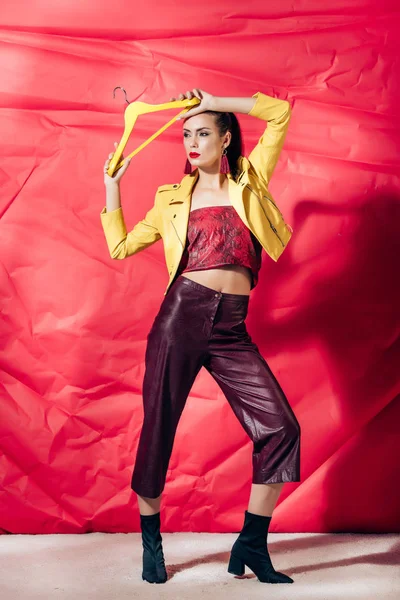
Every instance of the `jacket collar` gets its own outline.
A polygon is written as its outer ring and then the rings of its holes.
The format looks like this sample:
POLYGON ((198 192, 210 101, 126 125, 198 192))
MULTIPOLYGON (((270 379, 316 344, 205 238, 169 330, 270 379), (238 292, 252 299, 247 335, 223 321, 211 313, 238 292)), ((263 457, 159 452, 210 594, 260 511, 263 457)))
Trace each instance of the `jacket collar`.
MULTIPOLYGON (((183 177, 180 184, 175 184, 176 188, 173 198, 170 199, 169 204, 182 203, 186 202, 190 203, 190 200, 193 188, 198 179, 199 175, 197 167, 193 172, 183 177)), ((248 171, 250 167, 250 163, 246 157, 242 156, 239 159, 240 174, 238 180, 238 181, 248 183, 248 171)), ((229 180, 229 185, 237 185, 230 173, 228 173, 227 176, 229 180)))

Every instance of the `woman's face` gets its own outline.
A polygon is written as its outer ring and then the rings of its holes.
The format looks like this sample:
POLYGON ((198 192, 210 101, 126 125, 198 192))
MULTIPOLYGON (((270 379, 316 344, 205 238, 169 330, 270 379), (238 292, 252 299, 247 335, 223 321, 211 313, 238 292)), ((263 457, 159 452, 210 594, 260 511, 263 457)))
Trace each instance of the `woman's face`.
POLYGON ((193 167, 216 167, 219 171, 219 166, 222 155, 223 148, 229 145, 231 138, 231 134, 229 131, 221 138, 213 115, 205 113, 201 113, 188 118, 183 125, 183 139, 187 157, 193 167), (198 157, 191 156, 190 153, 198 153, 198 157))

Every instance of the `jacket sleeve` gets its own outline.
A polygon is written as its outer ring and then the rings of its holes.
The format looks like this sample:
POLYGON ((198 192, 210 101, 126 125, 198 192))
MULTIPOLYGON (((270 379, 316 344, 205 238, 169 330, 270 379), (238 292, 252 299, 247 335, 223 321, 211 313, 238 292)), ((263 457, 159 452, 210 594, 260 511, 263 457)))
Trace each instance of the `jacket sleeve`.
POLYGON ((288 128, 289 122, 291 118, 291 107, 288 101, 275 98, 259 92, 257 92, 251 97, 256 98, 256 103, 248 114, 268 122, 267 127, 263 133, 257 144, 251 152, 248 159, 256 172, 257 176, 263 179, 267 185, 271 178, 283 147, 288 128))
POLYGON ((161 235, 158 228, 158 212, 155 204, 146 214, 145 217, 134 226, 132 230, 127 233, 122 207, 108 212, 105 206, 100 213, 101 221, 110 255, 114 259, 122 259, 135 254, 145 249, 160 239, 161 235))

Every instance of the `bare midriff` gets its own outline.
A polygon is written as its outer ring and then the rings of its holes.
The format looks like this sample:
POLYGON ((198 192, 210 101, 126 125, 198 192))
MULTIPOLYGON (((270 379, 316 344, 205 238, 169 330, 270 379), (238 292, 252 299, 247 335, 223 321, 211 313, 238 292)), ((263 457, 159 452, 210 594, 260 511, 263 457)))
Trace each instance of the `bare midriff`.
POLYGON ((223 293, 240 294, 250 294, 251 282, 251 276, 250 271, 247 267, 243 267, 239 265, 224 265, 214 269, 210 269, 199 271, 185 271, 181 276, 223 293))
MULTIPOLYGON (((222 293, 241 294, 250 294, 252 277, 250 270, 246 267, 231 264, 205 270, 184 272, 182 276, 222 293)), ((219 191, 213 191, 212 194, 214 202, 210 202, 210 191, 197 190, 197 185, 192 194, 191 205, 191 211, 200 208, 211 206, 231 206, 228 189, 228 180, 226 180, 224 187, 219 191)))

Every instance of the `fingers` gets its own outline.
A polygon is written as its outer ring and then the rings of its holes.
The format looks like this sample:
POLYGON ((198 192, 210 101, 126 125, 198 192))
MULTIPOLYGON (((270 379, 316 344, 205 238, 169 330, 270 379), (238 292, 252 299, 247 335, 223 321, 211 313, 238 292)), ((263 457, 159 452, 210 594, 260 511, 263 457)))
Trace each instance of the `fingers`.
POLYGON ((181 100, 186 99, 184 98, 190 99, 192 98, 194 94, 189 90, 185 92, 187 93, 185 94, 181 93, 179 96, 180 101, 181 100))
MULTIPOLYGON (((197 97, 200 101, 202 98, 201 90, 199 88, 195 88, 191 91, 187 89, 186 94, 181 93, 178 97, 179 100, 182 100, 186 98, 189 99, 193 98, 193 96, 197 97)), ((171 97, 169 101, 176 101, 176 97, 171 97)))
MULTIPOLYGON (((108 158, 105 162, 104 165, 104 172, 107 172, 109 167, 110 162, 113 157, 115 153, 116 152, 111 152, 113 153, 109 153, 108 158)), ((115 149, 117 148, 118 144, 118 142, 114 142, 114 145, 115 149)), ((121 154, 121 158, 123 161, 123 154, 121 154)))

